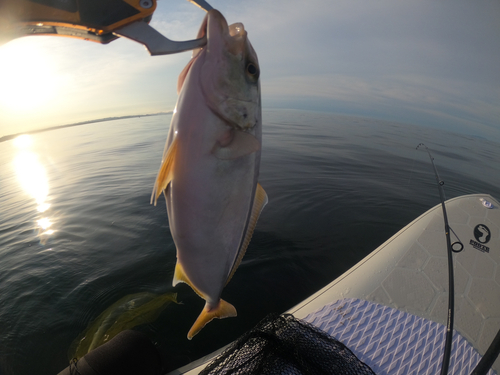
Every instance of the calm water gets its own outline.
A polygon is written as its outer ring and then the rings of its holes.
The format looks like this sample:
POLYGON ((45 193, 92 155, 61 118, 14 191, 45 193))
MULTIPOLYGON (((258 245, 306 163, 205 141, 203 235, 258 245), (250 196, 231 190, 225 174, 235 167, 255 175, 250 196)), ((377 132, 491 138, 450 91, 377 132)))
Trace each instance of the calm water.
POLYGON ((432 150, 448 198, 464 194, 484 192, 500 198, 500 143, 436 130, 373 120, 297 111, 264 110, 265 127, 260 180, 270 200, 261 217, 244 260, 222 296, 238 309, 238 318, 213 321, 191 341, 186 340, 187 332, 203 307, 204 301, 185 285, 173 288, 171 284, 175 262, 175 249, 170 235, 163 198, 157 207, 150 206, 149 201, 168 130, 170 115, 119 120, 39 133, 22 142, 13 140, 0 143, 0 375, 54 374, 68 365, 67 354, 70 344, 102 311, 126 295, 141 292, 165 293, 176 292, 182 304, 170 304, 154 323, 137 327, 154 341, 172 369, 208 353, 236 338, 270 312, 283 312, 335 278, 412 220, 439 202, 434 176, 427 154, 414 148, 422 141, 432 150))

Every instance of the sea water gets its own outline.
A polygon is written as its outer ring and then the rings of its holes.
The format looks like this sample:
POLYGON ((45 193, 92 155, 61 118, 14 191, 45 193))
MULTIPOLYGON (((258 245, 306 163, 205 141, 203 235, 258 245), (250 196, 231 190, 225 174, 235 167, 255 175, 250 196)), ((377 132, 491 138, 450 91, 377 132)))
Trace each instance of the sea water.
POLYGON ((500 145, 497 141, 447 131, 370 119, 291 110, 265 110, 260 181, 269 197, 243 262, 223 293, 223 298, 236 306, 239 317, 211 322, 190 342, 185 336, 205 303, 186 285, 171 287, 176 257, 163 197, 156 207, 149 204, 152 188, 161 160, 171 115, 121 119, 43 132, 0 143, 0 375, 55 374, 68 365, 68 349, 73 340, 104 310, 128 294, 144 292, 161 293, 176 292, 180 304, 170 304, 155 322, 134 328, 147 334, 159 349, 169 369, 176 368, 211 352, 235 339, 270 312, 284 312, 338 276, 419 215, 439 203, 438 189, 428 154, 415 148, 421 141, 431 150, 448 198, 470 193, 488 193, 500 199, 500 145))

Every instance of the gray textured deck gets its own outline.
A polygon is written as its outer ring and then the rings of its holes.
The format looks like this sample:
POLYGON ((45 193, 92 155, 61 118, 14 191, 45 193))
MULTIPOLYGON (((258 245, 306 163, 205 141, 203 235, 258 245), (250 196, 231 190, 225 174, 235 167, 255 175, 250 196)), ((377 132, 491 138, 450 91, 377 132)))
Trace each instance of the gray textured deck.
MULTIPOLYGON (((304 320, 313 324, 343 343, 362 361, 369 366, 378 375, 434 375, 440 373, 444 348, 446 332, 446 326, 411 314, 372 302, 356 299, 342 299, 323 307, 319 310, 308 315, 304 320)), ((448 375, 469 375, 482 357, 463 336, 454 330, 452 347, 453 351, 450 359, 448 375)), ((490 370, 487 375, 493 375, 494 371, 490 370)))
MULTIPOLYGON (((375 302, 446 325, 448 293, 448 281, 446 243, 441 206, 438 205, 408 225, 350 270, 313 296, 289 311, 301 319, 317 308, 342 298, 357 298, 375 302)), ((483 355, 500 327, 500 203, 488 195, 468 195, 446 201, 449 224, 457 236, 452 233, 452 242, 456 241, 458 237, 464 245, 463 251, 454 255, 455 293, 455 329, 470 342, 479 353, 483 355), (474 230, 479 224, 489 228, 490 236, 487 242, 481 243, 474 234, 474 230), (486 208, 483 204, 484 199, 491 202, 494 208, 486 208), (480 245, 475 247, 471 244, 471 240, 480 245)), ((492 366, 498 373, 500 368, 500 359, 492 366)), ((486 241, 485 237, 480 235, 479 240, 486 241)))

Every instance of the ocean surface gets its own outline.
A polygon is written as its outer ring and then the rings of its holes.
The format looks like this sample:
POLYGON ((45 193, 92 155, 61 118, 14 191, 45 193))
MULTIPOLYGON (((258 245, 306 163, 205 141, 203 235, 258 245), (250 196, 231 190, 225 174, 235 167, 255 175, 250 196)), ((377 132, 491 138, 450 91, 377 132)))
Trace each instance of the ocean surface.
POLYGON ((155 208, 149 203, 153 185, 161 159, 171 117, 167 115, 122 119, 43 132, 0 143, 0 375, 55 374, 67 366, 70 345, 100 314, 125 296, 137 293, 177 293, 178 304, 170 303, 154 321, 134 328, 147 334, 162 353, 168 369, 176 368, 211 352, 235 339, 269 313, 286 311, 345 271, 415 218, 440 202, 438 190, 427 152, 415 148, 421 141, 431 150, 448 198, 470 193, 488 193, 500 199, 500 144, 496 141, 424 127, 322 113, 288 110, 265 110, 260 181, 269 197, 243 262, 223 293, 223 298, 236 306, 238 317, 210 322, 191 342, 185 336, 205 303, 186 285, 171 287, 176 258, 163 197, 155 208))

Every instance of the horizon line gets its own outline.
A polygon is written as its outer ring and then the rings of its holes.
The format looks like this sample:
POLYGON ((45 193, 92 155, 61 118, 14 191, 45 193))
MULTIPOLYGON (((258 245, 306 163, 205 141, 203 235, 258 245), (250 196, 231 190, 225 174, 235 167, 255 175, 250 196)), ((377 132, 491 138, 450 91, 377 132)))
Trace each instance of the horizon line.
POLYGON ((69 124, 53 126, 48 127, 40 129, 7 135, 0 137, 0 143, 6 141, 10 140, 24 134, 34 134, 58 129, 71 127, 78 126, 100 122, 104 122, 122 119, 141 117, 153 116, 169 114, 173 113, 173 111, 164 111, 166 112, 161 112, 146 114, 141 114, 121 116, 101 118, 97 119, 83 121, 69 124))

